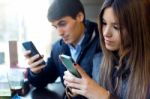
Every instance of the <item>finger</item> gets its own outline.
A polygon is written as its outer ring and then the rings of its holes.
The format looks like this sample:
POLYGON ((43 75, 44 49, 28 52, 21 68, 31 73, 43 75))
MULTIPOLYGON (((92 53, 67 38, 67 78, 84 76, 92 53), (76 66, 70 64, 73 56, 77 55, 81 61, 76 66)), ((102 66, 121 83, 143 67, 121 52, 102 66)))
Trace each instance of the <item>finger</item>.
POLYGON ((30 54, 31 54, 31 50, 28 50, 24 52, 24 56, 27 58, 29 58, 30 54))
POLYGON ((67 86, 68 83, 65 79, 64 81, 64 85, 67 86))
POLYGON ((37 74, 38 73, 42 71, 40 70, 46 66, 44 65, 39 66, 34 68, 31 68, 31 70, 32 72, 37 74))
POLYGON ((33 63, 35 61, 40 57, 39 54, 34 55, 33 57, 29 58, 28 63, 29 65, 33 63))
POLYGON ((39 67, 39 65, 45 60, 41 59, 40 60, 36 60, 38 61, 32 63, 31 65, 30 63, 30 68, 39 67))
POLYGON ((74 75, 67 70, 66 72, 65 70, 64 74, 67 76, 71 76, 76 77, 74 75))
POLYGON ((45 55, 41 55, 42 59, 44 56, 45 55))
POLYGON ((70 82, 72 81, 65 79, 69 76, 65 77, 67 76, 63 76, 64 82, 64 83, 67 87, 68 83, 72 83, 70 82))
POLYGON ((75 67, 80 74, 82 78, 83 77, 87 76, 87 73, 77 64, 75 64, 75 67))
POLYGON ((81 89, 79 90, 84 89, 84 85, 77 83, 67 83, 67 86, 72 87, 70 88, 81 89))
POLYGON ((76 94, 82 95, 83 96, 87 96, 86 93, 87 95, 86 91, 78 89, 72 88, 71 91, 76 94))
POLYGON ((65 74, 63 78, 67 81, 69 82, 76 83, 81 83, 81 79, 76 77, 69 72, 70 71, 65 71, 65 73, 63 74, 65 74))

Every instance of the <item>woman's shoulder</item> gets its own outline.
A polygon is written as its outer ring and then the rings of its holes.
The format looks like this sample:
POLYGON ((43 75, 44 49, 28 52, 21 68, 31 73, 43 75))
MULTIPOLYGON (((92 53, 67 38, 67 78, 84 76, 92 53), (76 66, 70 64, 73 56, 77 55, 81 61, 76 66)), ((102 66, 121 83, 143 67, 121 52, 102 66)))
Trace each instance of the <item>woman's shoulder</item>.
POLYGON ((95 55, 93 59, 93 63, 92 76, 93 80, 94 80, 98 83, 99 83, 100 75, 99 77, 100 70, 100 66, 102 59, 103 56, 101 52, 100 52, 96 54, 95 55))
POLYGON ((98 52, 100 53, 95 54, 93 60, 93 65, 96 64, 94 65, 99 64, 100 64, 103 56, 102 52, 98 52))

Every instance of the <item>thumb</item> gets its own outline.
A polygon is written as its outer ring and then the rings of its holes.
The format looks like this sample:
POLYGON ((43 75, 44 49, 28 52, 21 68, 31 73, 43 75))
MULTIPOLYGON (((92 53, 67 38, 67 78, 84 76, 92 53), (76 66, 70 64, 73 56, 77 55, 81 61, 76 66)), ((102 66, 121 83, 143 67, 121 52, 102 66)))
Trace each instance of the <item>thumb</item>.
POLYGON ((42 58, 44 58, 44 55, 41 55, 42 58))
POLYGON ((87 75, 87 73, 83 70, 81 66, 77 64, 75 64, 75 67, 81 76, 82 77, 88 76, 87 75))

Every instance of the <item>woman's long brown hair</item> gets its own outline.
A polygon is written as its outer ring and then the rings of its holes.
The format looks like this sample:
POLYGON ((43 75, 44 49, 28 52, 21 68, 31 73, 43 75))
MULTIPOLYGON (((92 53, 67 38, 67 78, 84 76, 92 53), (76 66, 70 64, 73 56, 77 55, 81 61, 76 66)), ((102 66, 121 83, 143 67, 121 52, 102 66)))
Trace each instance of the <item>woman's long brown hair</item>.
MULTIPOLYGON (((120 52, 121 52, 119 60, 119 68, 123 67, 122 63, 125 58, 128 57, 126 64, 127 64, 125 68, 130 68, 130 72, 127 84, 127 92, 122 94, 126 94, 126 99, 148 99, 150 92, 150 0, 105 0, 103 5, 99 16, 100 24, 100 30, 101 40, 100 42, 102 47, 103 53, 103 58, 100 70, 101 70, 100 75, 100 84, 107 89, 112 92, 113 92, 112 77, 112 70, 114 67, 112 62, 114 58, 114 56, 112 52, 106 49, 103 36, 102 33, 103 33, 102 28, 102 20, 104 11, 109 7, 111 7, 116 15, 118 19, 121 29, 120 33, 121 35, 121 47, 119 51, 120 52), (126 31, 125 33, 123 30, 124 28, 126 31)), ((119 78, 119 82, 117 87, 118 87, 116 92, 118 95, 122 86, 122 78, 119 78)))

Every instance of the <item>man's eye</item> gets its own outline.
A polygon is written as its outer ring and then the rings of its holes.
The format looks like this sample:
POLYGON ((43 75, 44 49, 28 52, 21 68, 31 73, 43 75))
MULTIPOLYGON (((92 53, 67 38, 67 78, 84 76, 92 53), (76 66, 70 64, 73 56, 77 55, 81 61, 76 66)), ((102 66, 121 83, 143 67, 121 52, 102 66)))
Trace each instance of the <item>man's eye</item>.
POLYGON ((57 26, 53 26, 53 27, 57 29, 57 26))
POLYGON ((60 24, 58 25, 60 26, 66 26, 66 23, 62 23, 60 24))

